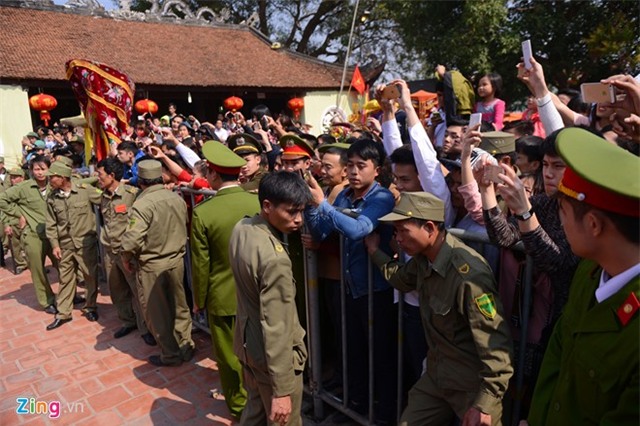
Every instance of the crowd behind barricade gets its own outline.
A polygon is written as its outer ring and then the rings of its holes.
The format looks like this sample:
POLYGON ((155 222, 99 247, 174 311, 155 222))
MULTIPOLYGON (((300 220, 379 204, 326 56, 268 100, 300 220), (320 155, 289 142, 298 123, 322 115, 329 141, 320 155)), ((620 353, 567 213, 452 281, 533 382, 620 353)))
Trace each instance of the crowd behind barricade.
POLYGON ((366 118, 366 124, 333 123, 324 135, 312 136, 308 126, 259 104, 246 119, 240 111, 219 115, 214 124, 180 114, 172 103, 166 116, 142 116, 133 122, 126 138, 98 163, 87 157, 81 128, 41 127, 23 137, 23 166, 6 171, 1 163, 0 215, 5 253, 12 253, 17 275, 29 268, 40 308, 54 317, 47 331, 71 322, 73 306, 80 303, 86 320, 97 321, 99 241, 112 301, 122 325, 113 335, 119 339, 137 330, 144 342, 160 349, 148 362, 161 367, 179 365, 193 358, 192 315, 206 311, 225 399, 232 415, 246 424, 299 424, 306 357, 305 251, 317 254, 322 323, 322 382, 319 387, 343 400, 348 411, 382 424, 395 424, 398 399, 403 409, 401 425, 484 425, 510 423, 512 402, 519 399, 519 418, 534 424, 638 424, 639 197, 640 82, 625 74, 603 80, 617 90, 616 102, 587 105, 571 89, 553 94, 547 87, 541 65, 532 58, 530 70, 518 63, 519 79, 532 91, 522 121, 506 122, 501 77, 494 72, 481 76, 476 88, 458 71, 437 67, 439 106, 426 121, 416 114, 406 81, 396 80, 372 90, 381 110, 366 118), (487 237, 494 245, 463 242, 447 231, 453 227, 487 237), (216 190, 211 199, 181 197, 175 187, 216 190), (58 293, 53 292, 44 266, 47 256, 59 272, 58 293), (533 258, 533 277, 527 283, 525 255, 533 258), (523 376, 523 389, 515 393, 514 370, 523 376), (402 365, 403 387, 397 390, 397 365, 402 365), (401 327, 396 324, 399 298, 403 300, 401 327), (369 362, 373 360, 374 383, 369 383, 369 362), (82 298, 75 291, 82 280, 86 289, 82 298), (403 359, 397 362, 397 341, 401 342, 403 359), (521 241, 525 252, 511 250, 521 241))

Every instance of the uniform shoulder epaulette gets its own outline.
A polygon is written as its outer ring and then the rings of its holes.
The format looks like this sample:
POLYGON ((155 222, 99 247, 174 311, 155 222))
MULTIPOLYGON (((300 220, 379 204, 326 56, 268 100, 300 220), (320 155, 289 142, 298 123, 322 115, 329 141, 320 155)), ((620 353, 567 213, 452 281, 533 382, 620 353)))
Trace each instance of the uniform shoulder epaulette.
POLYGON ((133 194, 137 194, 138 193, 138 189, 135 187, 127 185, 126 187, 126 191, 133 194))

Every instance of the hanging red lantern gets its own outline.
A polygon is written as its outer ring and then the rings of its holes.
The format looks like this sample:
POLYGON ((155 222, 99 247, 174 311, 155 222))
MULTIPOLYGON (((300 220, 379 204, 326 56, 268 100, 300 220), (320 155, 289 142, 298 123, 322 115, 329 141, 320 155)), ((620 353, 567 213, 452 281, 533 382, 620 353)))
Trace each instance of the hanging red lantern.
POLYGON ((233 96, 228 98, 223 101, 224 107, 228 110, 232 110, 230 111, 235 112, 243 107, 244 104, 242 99, 238 97, 233 96))
POLYGON ((301 111, 304 107, 304 100, 301 98, 293 98, 288 101, 288 105, 289 109, 291 109, 294 114, 295 118, 298 119, 301 111))
POLYGON ((57 106, 57 100, 53 96, 46 94, 41 94, 36 95, 32 96, 29 100, 29 104, 32 109, 36 111, 40 112, 40 119, 44 121, 45 124, 48 128, 48 122, 51 118, 49 111, 53 109, 57 106))
POLYGON ((158 109, 158 105, 153 101, 148 99, 144 99, 137 101, 134 106, 135 110, 140 114, 148 113, 153 114, 157 113, 158 109))

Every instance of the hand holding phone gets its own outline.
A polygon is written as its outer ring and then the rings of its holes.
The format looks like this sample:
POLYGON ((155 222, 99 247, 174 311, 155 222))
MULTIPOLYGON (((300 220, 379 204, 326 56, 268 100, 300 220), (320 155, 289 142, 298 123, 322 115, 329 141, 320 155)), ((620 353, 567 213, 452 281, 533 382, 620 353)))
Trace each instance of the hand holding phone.
POLYGON ((498 184, 503 183, 502 179, 498 176, 503 173, 502 166, 488 164, 484 166, 484 176, 485 180, 498 184))
POLYGON ((470 129, 474 129, 477 125, 481 124, 482 118, 482 113, 475 113, 471 114, 469 123, 468 128, 470 129))
POLYGON ((609 84, 601 83, 584 83, 580 85, 581 95, 584 103, 614 103, 616 100, 616 92, 615 87, 609 84))
POLYGON ((401 97, 401 93, 399 85, 388 85, 383 89, 382 94, 382 99, 386 100, 390 100, 397 99, 401 97))
POLYGON ((530 60, 532 56, 532 51, 531 44, 530 40, 525 40, 522 44, 522 48, 523 58, 525 66, 525 69, 530 70, 532 69, 532 65, 530 60))

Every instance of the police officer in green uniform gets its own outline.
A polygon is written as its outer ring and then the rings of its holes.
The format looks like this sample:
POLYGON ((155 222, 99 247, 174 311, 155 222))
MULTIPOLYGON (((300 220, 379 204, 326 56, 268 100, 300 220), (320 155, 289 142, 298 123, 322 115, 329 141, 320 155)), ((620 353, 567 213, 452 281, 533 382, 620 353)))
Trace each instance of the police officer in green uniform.
POLYGON ((53 263, 57 265, 57 260, 53 257, 50 243, 45 234, 46 208, 45 198, 49 190, 46 173, 50 164, 48 159, 41 155, 37 155, 29 162, 29 167, 32 178, 9 189, 0 195, 0 209, 5 215, 18 219, 18 227, 23 230, 24 247, 38 303, 46 313, 56 314, 55 297, 45 271, 45 256, 49 256, 53 263))
POLYGON ((142 191, 132 205, 129 224, 121 240, 120 251, 125 269, 132 271, 135 264, 140 302, 146 324, 154 336, 160 348, 161 354, 149 356, 149 362, 158 366, 175 366, 192 359, 195 348, 191 335, 192 321, 183 286, 185 245, 187 240, 187 208, 183 198, 163 187, 161 163, 155 160, 142 160, 138 166, 138 182, 142 191))
MULTIPOLYGON (((4 233, 9 238, 8 245, 12 254, 15 267, 15 271, 17 275, 21 274, 27 267, 27 263, 23 253, 23 234, 22 230, 18 225, 18 219, 14 217, 9 217, 0 211, 0 221, 4 227, 4 233)), ((17 185, 24 181, 25 174, 22 168, 17 167, 8 171, 5 182, 9 182, 8 187, 17 185)))
POLYGON ((77 185, 71 181, 72 169, 56 161, 47 172, 51 191, 47 197, 46 235, 51 245, 53 255, 59 262, 58 266, 60 287, 56 299, 58 312, 54 321, 47 326, 47 330, 52 330, 72 320, 73 301, 76 291, 76 269, 82 273, 86 286, 86 300, 83 311, 88 321, 97 321, 98 317, 96 304, 97 296, 98 261, 96 222, 92 204, 100 199, 101 191, 88 185, 77 185))
POLYGON ((239 361, 233 352, 233 335, 235 326, 237 305, 236 296, 236 286, 231 269, 228 250, 231 233, 237 222, 246 216, 253 216, 260 211, 257 195, 247 192, 238 185, 240 170, 247 162, 218 141, 207 141, 203 147, 203 153, 208 162, 208 180, 212 189, 217 191, 215 196, 197 206, 193 211, 191 230, 191 257, 195 310, 206 308, 214 350, 226 403, 233 416, 239 419, 245 404, 247 395, 242 385, 242 369, 239 361))
POLYGON ((146 327, 140 305, 136 281, 134 275, 125 269, 119 252, 122 237, 129 223, 129 213, 138 193, 138 189, 134 187, 120 183, 124 173, 124 165, 118 160, 114 158, 106 158, 98 163, 97 168, 99 185, 103 192, 100 201, 100 209, 103 220, 103 225, 100 235, 100 241, 104 249, 106 274, 112 300, 122 325, 114 334, 114 338, 121 338, 137 328, 145 342, 150 345, 156 345, 155 340, 146 327))
POLYGON ((640 338, 639 300, 640 296, 640 180, 638 176, 640 161, 638 157, 583 129, 570 128, 561 131, 556 139, 557 151, 568 166, 558 187, 560 195, 560 218, 572 251, 583 258, 574 275, 568 300, 551 336, 534 392, 528 421, 529 425, 640 425, 640 387, 639 380, 640 338))
POLYGON ((249 395, 239 424, 245 425, 301 425, 302 375, 307 355, 304 339, 304 330, 300 325, 295 300, 296 287, 292 273, 292 267, 283 235, 299 229, 303 221, 302 213, 311 196, 307 185, 298 175, 287 172, 270 173, 261 180, 259 195, 261 209, 259 214, 242 220, 234 227, 229 244, 229 255, 237 289, 237 321, 234 340, 234 351, 242 364, 244 376, 244 385, 249 395))
POLYGON ((248 133, 243 133, 230 136, 227 140, 228 147, 236 154, 243 158, 246 162, 241 171, 240 179, 242 182, 241 187, 246 191, 256 193, 258 189, 261 178, 268 172, 263 164, 263 148, 261 143, 248 133))
POLYGON ((481 256, 444 230, 444 203, 432 194, 421 192, 404 192, 393 212, 379 219, 394 224, 398 246, 413 258, 405 265, 400 265, 379 249, 379 235, 371 234, 365 240, 371 259, 380 269, 390 284, 402 291, 418 290, 420 309, 428 346, 426 372, 410 390, 408 405, 401 418, 401 425, 448 425, 456 415, 464 425, 501 425, 502 400, 513 372, 511 361, 512 344, 508 324, 504 321, 501 304, 498 300, 494 277, 489 265, 481 256))

